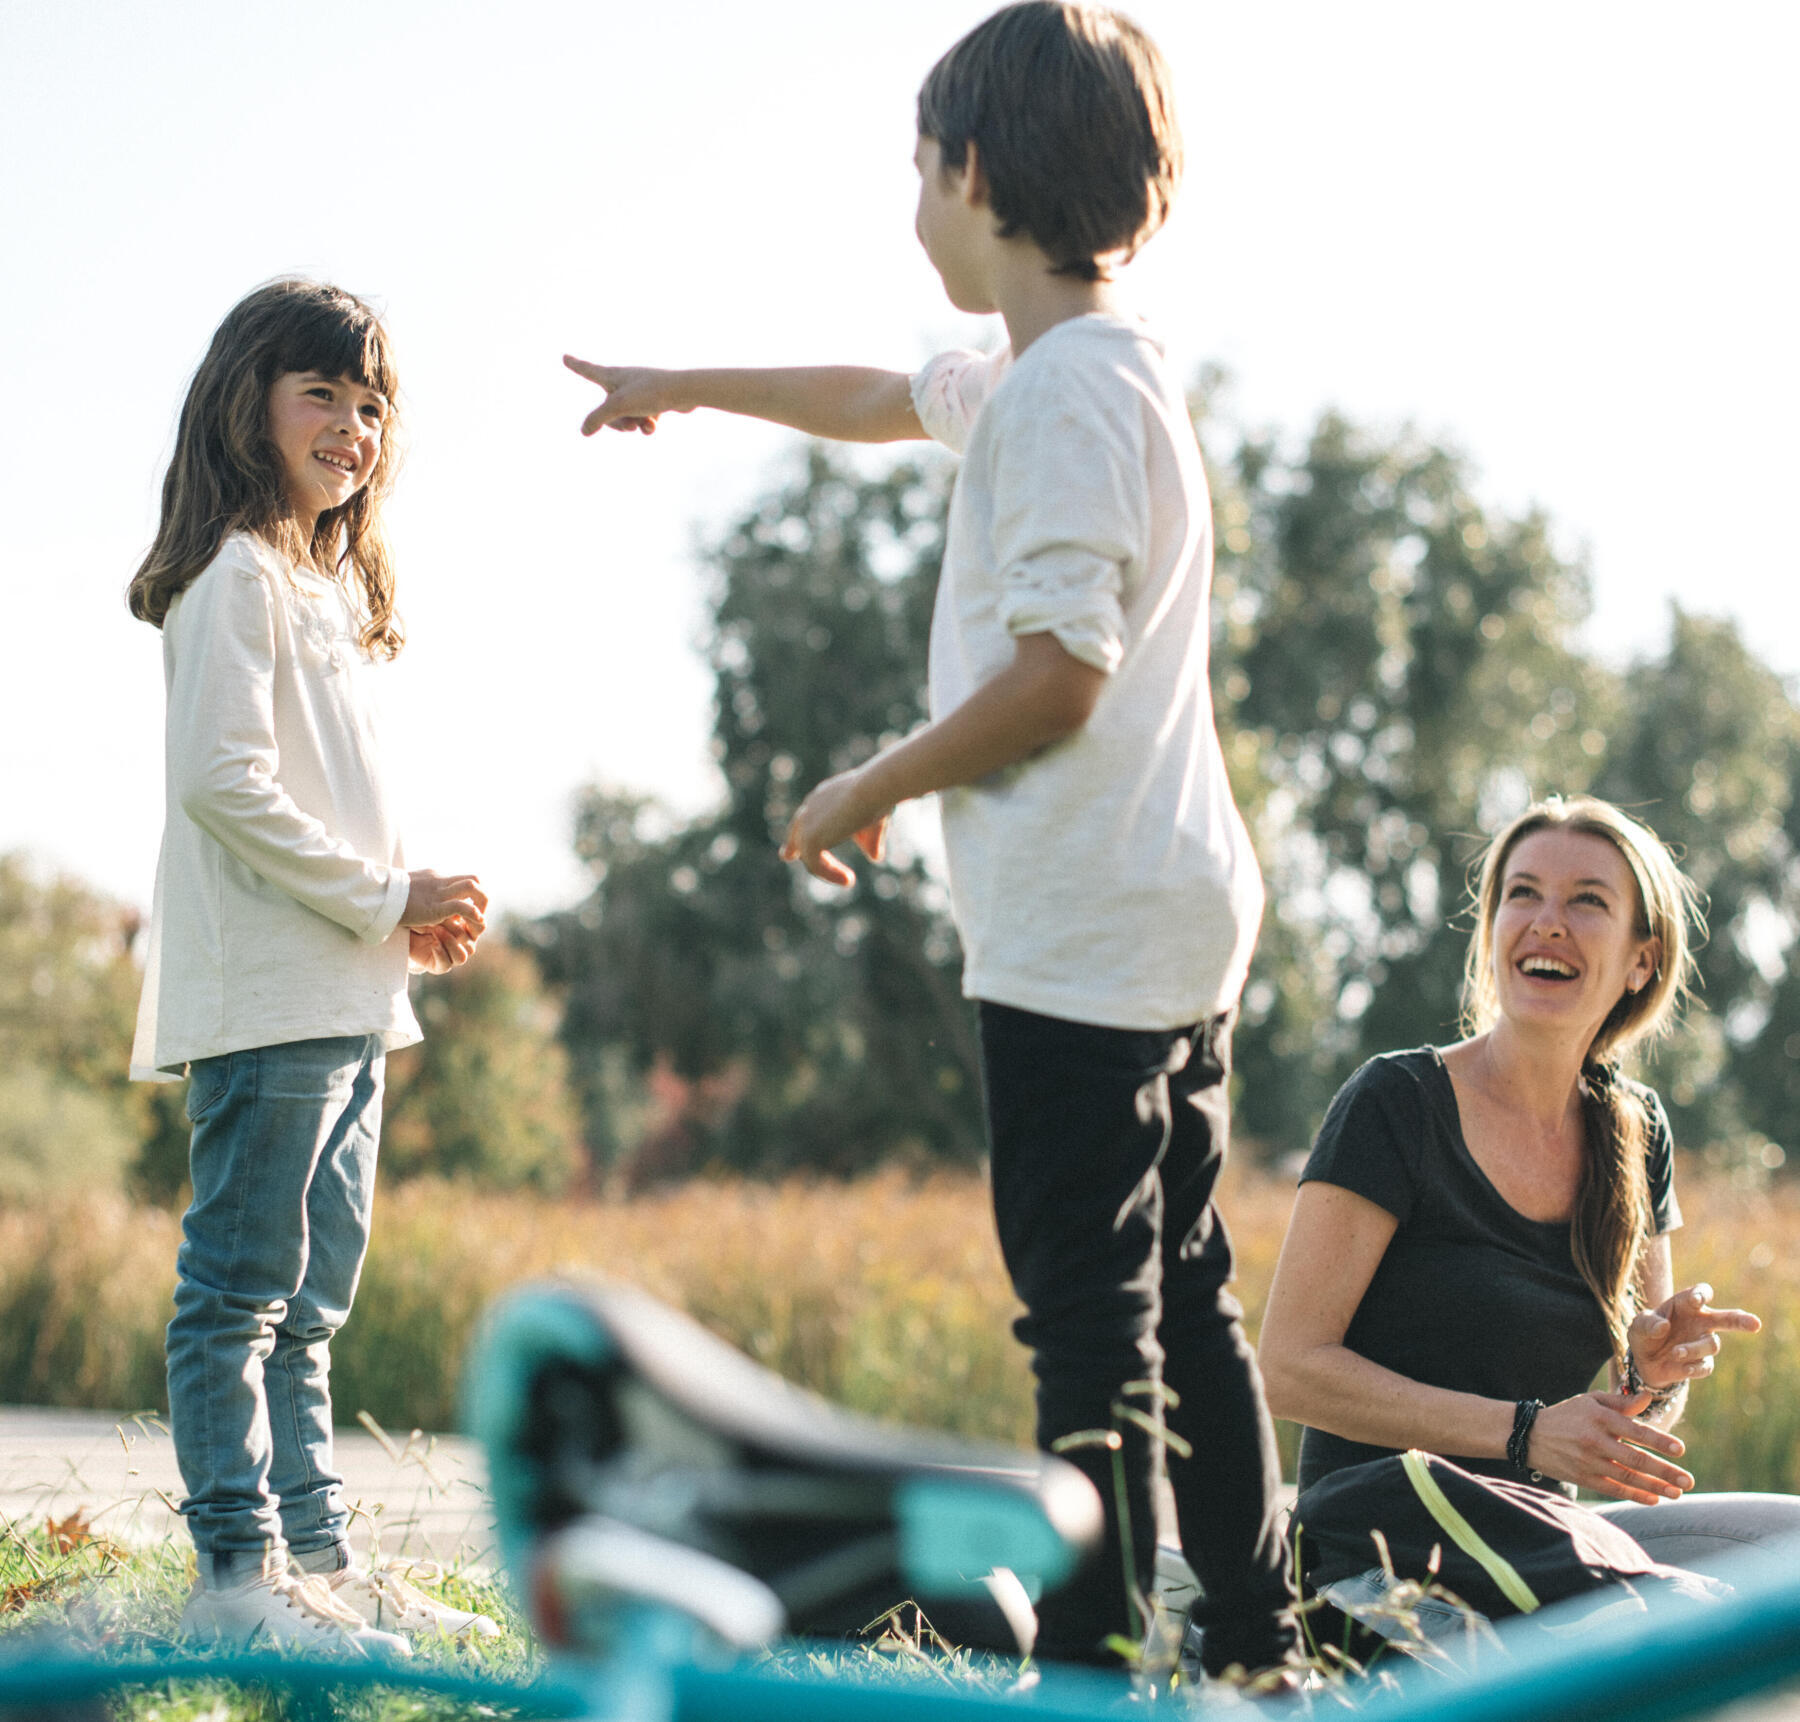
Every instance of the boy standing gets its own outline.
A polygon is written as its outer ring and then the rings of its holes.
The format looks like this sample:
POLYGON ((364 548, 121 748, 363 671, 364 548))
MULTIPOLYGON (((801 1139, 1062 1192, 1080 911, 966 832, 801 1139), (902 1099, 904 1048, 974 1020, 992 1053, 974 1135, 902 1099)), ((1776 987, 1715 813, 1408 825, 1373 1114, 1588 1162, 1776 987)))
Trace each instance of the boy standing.
MULTIPOLYGON (((1230 1023, 1262 911, 1262 887, 1214 730, 1207 673, 1211 527, 1207 486, 1183 396, 1150 336, 1115 310, 1111 275, 1165 219, 1181 172, 1168 71, 1153 43, 1117 13, 1058 0, 1027 0, 990 16, 937 63, 918 96, 919 238, 956 307, 1003 316, 1010 341, 1000 354, 944 353, 915 376, 848 368, 665 372, 568 363, 608 392, 583 427, 653 430, 659 413, 708 405, 851 441, 934 437, 962 453, 931 634, 931 724, 806 796, 781 851, 821 878, 848 886, 854 874, 829 851, 850 840, 879 861, 890 811, 903 799, 940 794, 954 913, 967 955, 963 990, 977 1001, 996 1215, 1038 1381, 1038 1442, 1116 1427, 1122 1442, 1136 1590, 1148 1592, 1154 1547, 1154 1437, 1118 1407, 1154 1411, 1139 1382, 1165 1384, 1167 1428, 1193 1455, 1168 1458, 1183 1547, 1205 1590, 1203 1666, 1269 1669, 1289 1660, 1295 1636, 1275 1509, 1279 1467, 1258 1377, 1230 1292, 1231 1248, 1211 1198, 1227 1145, 1230 1023)), ((1109 1638, 1138 1636, 1108 1451, 1087 1445, 1066 1453, 1093 1477, 1109 1514, 1107 1548, 1040 1607, 1039 1655, 1104 1662, 1109 1638)))

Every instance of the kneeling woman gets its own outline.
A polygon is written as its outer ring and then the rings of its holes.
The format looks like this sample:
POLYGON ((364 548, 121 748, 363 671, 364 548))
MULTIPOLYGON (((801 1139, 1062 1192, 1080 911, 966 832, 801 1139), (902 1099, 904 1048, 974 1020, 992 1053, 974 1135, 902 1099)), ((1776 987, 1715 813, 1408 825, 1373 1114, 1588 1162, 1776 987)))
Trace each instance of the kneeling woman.
POLYGON ((1272 1411, 1302 1424, 1301 1488, 1342 1467, 1416 1447, 1476 1471, 1583 1488, 1625 1503, 1606 1512, 1660 1560, 1715 1574, 1746 1546, 1800 1537, 1800 1498, 1697 1494, 1674 1433, 1690 1384, 1711 1373, 1723 1332, 1756 1332, 1754 1314, 1712 1307, 1710 1286, 1675 1289, 1669 1235, 1679 1226, 1669 1125, 1655 1093, 1619 1073, 1621 1055, 1667 1028, 1688 987, 1694 891, 1655 835, 1608 803, 1582 798, 1537 804, 1494 839, 1482 871, 1464 995, 1467 1040, 1382 1056, 1364 1065, 1335 1097, 1304 1172, 1265 1315, 1259 1351, 1272 1411), (1588 1391, 1610 1363, 1610 1391, 1588 1391))

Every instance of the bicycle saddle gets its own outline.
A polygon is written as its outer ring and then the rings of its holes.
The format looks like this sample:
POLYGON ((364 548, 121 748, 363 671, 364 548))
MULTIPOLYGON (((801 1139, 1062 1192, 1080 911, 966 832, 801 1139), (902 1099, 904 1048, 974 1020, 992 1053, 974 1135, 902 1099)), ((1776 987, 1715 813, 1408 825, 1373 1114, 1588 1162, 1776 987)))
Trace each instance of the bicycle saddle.
POLYGON ((1029 1589, 1056 1586, 1101 1536, 1102 1508, 1091 1483, 1070 1464, 1053 1457, 892 1427, 834 1406, 758 1365, 683 1315, 632 1289, 609 1285, 554 1284, 515 1291, 489 1315, 468 1372, 469 1427, 485 1445, 501 1542, 546 1641, 579 1646, 611 1603, 630 1598, 676 1608, 740 1647, 764 1642, 780 1633, 844 1635, 909 1599, 953 1642, 1011 1651, 1029 1648, 1019 1609, 1029 1589))

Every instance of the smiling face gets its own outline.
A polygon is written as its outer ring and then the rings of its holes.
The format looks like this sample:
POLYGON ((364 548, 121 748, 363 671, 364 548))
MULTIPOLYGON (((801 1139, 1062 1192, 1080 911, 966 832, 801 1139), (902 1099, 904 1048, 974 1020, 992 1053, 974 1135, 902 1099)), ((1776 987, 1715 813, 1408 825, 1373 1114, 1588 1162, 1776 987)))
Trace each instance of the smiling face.
POLYGON ((345 504, 370 480, 379 457, 388 404, 378 391, 345 377, 328 377, 316 372, 283 372, 269 386, 268 431, 279 453, 288 503, 304 536, 309 540, 320 514, 345 504))
POLYGON ((1549 826, 1524 836, 1506 857, 1491 933, 1493 983, 1501 1015, 1517 1025, 1562 1025, 1586 1047, 1621 997, 1646 985, 1655 972, 1660 953, 1657 941, 1640 933, 1643 914, 1638 888, 1629 863, 1613 842, 1590 832, 1549 826))

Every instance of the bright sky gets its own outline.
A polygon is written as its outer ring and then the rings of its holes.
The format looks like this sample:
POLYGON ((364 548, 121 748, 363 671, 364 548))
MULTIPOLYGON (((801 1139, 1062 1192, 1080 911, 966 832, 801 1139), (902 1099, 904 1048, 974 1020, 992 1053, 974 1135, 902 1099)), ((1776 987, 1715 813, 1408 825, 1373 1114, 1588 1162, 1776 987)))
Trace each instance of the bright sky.
MULTIPOLYGON (((912 94, 936 55, 989 9, 986 0, 508 0, 371 0, 325 11, 227 0, 3 0, 0 19, 0 585, 11 611, 0 691, 0 850, 22 846, 126 899, 148 902, 162 815, 160 662, 154 633, 126 616, 120 593, 148 541, 180 395, 220 316, 250 286, 285 271, 323 274, 384 304, 400 352, 411 454, 390 516, 411 645, 386 679, 388 756, 417 864, 483 872, 499 906, 530 910, 570 901, 581 884, 568 845, 571 792, 593 778, 706 804, 709 679, 692 649, 704 619, 694 545, 775 479, 797 439, 730 418, 669 420, 655 439, 576 436, 591 391, 558 368, 560 352, 647 363, 864 362, 911 369, 938 344, 995 337, 951 313, 913 239, 912 94)), ((1128 277, 1184 373, 1223 359, 1248 417, 1301 429, 1323 405, 1452 437, 1476 459, 1484 497, 1542 504, 1591 555, 1600 606, 1594 640, 1620 655, 1661 644, 1668 600, 1731 616, 1783 672, 1800 672, 1800 553, 1791 515, 1800 444, 1793 170, 1800 159, 1800 8, 1775 0, 1699 9, 1652 0, 1515 0, 1504 6, 1392 0, 1145 0, 1133 9, 1174 62, 1191 165, 1177 216, 1128 277)))

